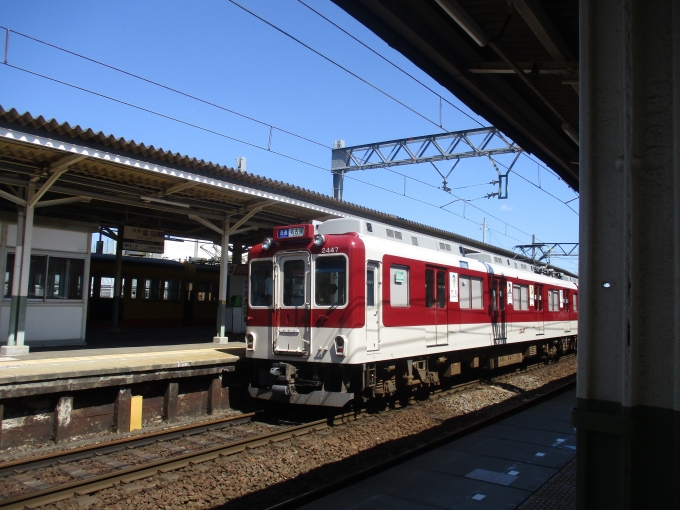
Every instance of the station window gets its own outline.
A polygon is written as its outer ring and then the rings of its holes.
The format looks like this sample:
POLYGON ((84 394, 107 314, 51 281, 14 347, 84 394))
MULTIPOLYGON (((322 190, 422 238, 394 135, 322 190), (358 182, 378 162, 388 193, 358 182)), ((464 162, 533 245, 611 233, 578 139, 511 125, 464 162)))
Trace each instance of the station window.
POLYGON ((390 305, 393 307, 408 307, 410 303, 409 288, 409 266, 393 265, 390 268, 390 305))
POLYGON ((459 301, 461 309, 483 309, 483 279, 481 278, 461 275, 459 278, 459 301))
POLYGON ((272 275, 273 265, 271 260, 266 261, 253 261, 250 266, 250 306, 272 306, 272 296, 273 286, 272 275))
POLYGON ((347 259, 343 256, 331 256, 327 257, 317 257, 315 265, 315 301, 317 306, 343 306, 346 302, 346 295, 347 291, 346 287, 347 259))
MULTIPOLYGON (((32 255, 30 264, 29 277, 29 284, 27 296, 30 299, 82 299, 83 295, 84 271, 84 259, 56 257, 44 255, 32 255)), ((15 257, 13 253, 7 255, 4 296, 10 298, 13 279, 13 270, 15 257)))
POLYGON ((513 304, 514 310, 528 310, 529 290, 528 285, 513 284, 513 304))
POLYGON ((143 285, 142 300, 148 300, 154 301, 160 299, 161 279, 149 278, 151 279, 143 279, 143 285))
POLYGON ((177 279, 170 280, 164 280, 163 296, 163 300, 168 301, 180 301, 181 297, 181 280, 177 279))

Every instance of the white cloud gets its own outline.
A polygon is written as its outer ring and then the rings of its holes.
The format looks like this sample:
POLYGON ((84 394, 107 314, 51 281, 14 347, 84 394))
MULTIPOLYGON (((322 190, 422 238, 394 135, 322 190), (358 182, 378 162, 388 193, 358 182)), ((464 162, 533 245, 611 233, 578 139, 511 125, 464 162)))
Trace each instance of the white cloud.
POLYGON ((513 210, 514 208, 515 207, 505 205, 501 205, 500 208, 500 210, 507 211, 513 210))

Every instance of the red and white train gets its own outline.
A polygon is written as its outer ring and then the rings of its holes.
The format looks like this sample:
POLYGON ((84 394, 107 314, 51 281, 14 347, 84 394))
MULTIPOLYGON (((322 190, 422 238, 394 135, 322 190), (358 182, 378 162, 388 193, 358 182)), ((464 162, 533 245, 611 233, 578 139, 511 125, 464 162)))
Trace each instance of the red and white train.
POLYGON ((274 237, 250 249, 246 352, 254 368, 249 389, 252 397, 287 401, 293 403, 342 407, 354 399, 404 395, 431 386, 471 368, 491 368, 522 362, 526 357, 559 354, 576 347, 578 288, 576 278, 541 275, 528 263, 488 253, 462 253, 458 244, 360 219, 335 219, 314 225, 308 224, 274 228, 274 237))

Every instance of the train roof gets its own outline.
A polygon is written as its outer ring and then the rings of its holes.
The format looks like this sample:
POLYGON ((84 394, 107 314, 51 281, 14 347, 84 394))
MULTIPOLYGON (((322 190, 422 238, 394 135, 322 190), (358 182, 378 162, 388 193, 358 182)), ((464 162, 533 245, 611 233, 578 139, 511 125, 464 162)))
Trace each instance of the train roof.
POLYGON ((505 249, 498 252, 476 252, 472 254, 469 246, 446 239, 429 236, 418 232, 395 228, 391 225, 354 218, 329 219, 315 225, 316 231, 321 234, 340 234, 354 232, 363 237, 383 239, 406 245, 433 250, 449 255, 453 255, 470 263, 479 263, 490 266, 496 273, 522 278, 521 274, 514 273, 524 271, 535 275, 539 274, 545 275, 547 283, 558 279, 578 284, 578 275, 559 269, 559 272, 548 273, 544 267, 517 255, 510 257, 505 249))

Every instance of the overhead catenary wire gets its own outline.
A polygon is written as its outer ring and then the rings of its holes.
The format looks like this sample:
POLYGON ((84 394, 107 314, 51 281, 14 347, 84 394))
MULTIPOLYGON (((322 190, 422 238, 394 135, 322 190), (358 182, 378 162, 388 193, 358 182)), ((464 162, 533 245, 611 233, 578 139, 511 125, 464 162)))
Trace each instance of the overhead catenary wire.
MULTIPOLYGON (((432 124, 445 133, 452 134, 452 132, 444 128, 431 119, 385 91, 331 58, 310 46, 288 32, 262 17, 234 0, 228 0, 233 4, 272 28, 301 45, 325 60, 349 74, 413 113, 427 122, 432 124)), ((578 215, 576 211, 563 201, 550 193, 546 192, 554 198, 568 207, 573 212, 578 215)), ((527 179, 526 180, 538 188, 543 189, 536 185, 527 179)), ((532 162, 533 159, 527 156, 532 162)))
MULTIPOLYGON (((13 32, 19 35, 92 62, 160 87, 251 120, 270 127, 270 141, 267 148, 185 121, 103 94, 16 66, 7 63, 6 66, 46 79, 126 105, 155 115, 241 143, 261 150, 265 150, 274 154, 309 166, 327 171, 327 169, 316 164, 275 151, 271 151, 271 130, 275 129, 327 148, 331 148, 325 145, 300 135, 248 116, 183 92, 107 64, 46 42, 19 32, 13 32)), ((506 226, 506 232, 508 226, 528 236, 529 234, 471 204, 471 206, 501 222, 506 226)), ((439 189, 439 187, 393 170, 388 170, 407 179, 439 189)), ((436 124, 428 118, 398 100, 386 94, 398 103, 412 111, 431 123, 436 124)), ((397 193, 400 195, 443 210, 443 207, 420 200, 405 194, 397 193)), ((280 31, 277 27, 244 8, 237 3, 231 2, 280 31)), ((343 67, 343 69, 383 93, 384 92, 343 67)), ((353 177, 352 179, 377 188, 386 189, 353 177)), ((328 60, 334 62, 293 37, 298 42, 328 60)), ((458 200, 462 201, 466 204, 474 200, 478 200, 485 197, 470 200, 457 197, 458 200)), ((476 185, 466 186, 452 189, 460 189, 487 184, 481 183, 476 185)), ((465 217, 444 209, 450 213, 468 220, 473 221, 465 217)), ((503 235, 519 241, 519 240, 502 232, 496 231, 503 235)))
MULTIPOLYGON (((192 123, 125 101, 82 87, 8 63, 0 63, 2 65, 38 77, 94 95, 98 97, 112 101, 174 122, 218 136, 235 141, 272 154, 330 173, 330 170, 319 165, 282 153, 275 151, 271 151, 266 148, 250 142, 236 138, 202 126, 192 123)), ((449 213, 474 223, 476 221, 460 215, 435 204, 382 187, 350 176, 346 176, 347 178, 409 199, 449 213)), ((501 234, 516 241, 523 242, 521 240, 502 232, 495 230, 501 234)), ((502 220, 495 218, 503 223, 520 232, 524 232, 502 220)), ((473 200, 461 199, 467 203, 473 200)))
MULTIPOLYGON (((60 51, 85 60, 145 82, 202 103, 241 117, 256 123, 266 126, 281 132, 325 148, 331 149, 332 147, 304 136, 260 120, 191 94, 182 91, 161 83, 95 59, 37 38, 8 28, 0 25, 0 29, 6 30, 8 35, 12 33, 60 51)), ((270 132, 270 141, 271 139, 271 130, 270 132)), ((5 58, 5 65, 7 61, 5 58)))
MULTIPOLYGON (((432 93, 437 96, 440 100, 445 102, 482 127, 486 127, 481 122, 447 99, 417 78, 377 51, 343 28, 303 1, 302 0, 298 0, 298 2, 338 29, 358 43, 395 68, 432 93)), ((442 127, 440 122, 440 127, 442 127)))

